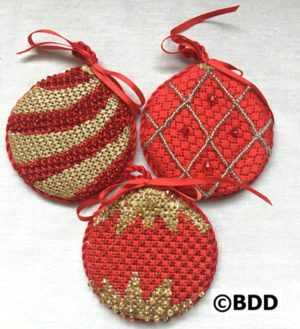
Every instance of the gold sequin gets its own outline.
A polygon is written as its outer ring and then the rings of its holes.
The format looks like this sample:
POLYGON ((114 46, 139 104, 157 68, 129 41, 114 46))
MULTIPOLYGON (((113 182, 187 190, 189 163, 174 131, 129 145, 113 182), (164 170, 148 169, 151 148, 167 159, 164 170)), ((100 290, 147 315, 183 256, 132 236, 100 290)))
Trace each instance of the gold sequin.
POLYGON ((30 113, 47 112, 69 107, 71 105, 77 102, 83 97, 89 94, 94 90, 100 85, 100 81, 96 77, 92 77, 88 82, 80 84, 74 87, 69 87, 64 89, 58 90, 49 90, 39 87, 35 86, 22 97, 17 103, 12 112, 17 114, 22 113, 30 113))
MULTIPOLYGON (((142 291, 139 277, 137 272, 133 272, 131 279, 128 283, 123 299, 121 296, 113 287, 109 281, 105 278, 102 280, 103 284, 103 289, 97 289, 94 288, 99 297, 100 301, 112 309, 115 313, 119 313, 120 315, 134 319, 140 319, 146 321, 166 321, 171 317, 183 313, 192 307, 194 300, 189 299, 178 304, 172 304, 171 301, 172 292, 171 287, 171 280, 165 279, 159 287, 155 289, 148 300, 144 300, 142 296, 142 291)), ((202 290, 196 297, 195 299, 203 297, 205 293, 202 290)), ((93 281, 89 281, 89 285, 94 287, 93 281)))
POLYGON ((184 201, 169 191, 158 190, 153 188, 142 188, 142 189, 131 191, 116 202, 110 205, 99 213, 100 214, 94 218, 94 224, 95 226, 117 213, 119 214, 116 229, 116 234, 120 234, 127 226, 133 223, 136 218, 141 217, 145 228, 151 227, 156 217, 160 217, 164 222, 170 231, 176 231, 178 223, 178 216, 181 212, 187 221, 191 221, 200 232, 204 233, 210 229, 210 225, 206 223, 200 214, 196 210, 192 208, 184 201))
POLYGON ((128 125, 118 137, 117 141, 108 144, 99 152, 94 157, 86 159, 70 168, 63 170, 60 174, 54 175, 45 180, 35 182, 34 187, 47 194, 66 199, 73 198, 77 191, 83 188, 90 183, 109 167, 113 161, 117 159, 124 151, 128 146, 130 139, 130 128, 128 125))
POLYGON ((86 139, 91 137, 101 130, 105 125, 114 115, 118 106, 119 101, 114 95, 108 100, 107 104, 94 119, 88 120, 70 130, 59 132, 53 132, 45 134, 33 134, 29 135, 25 134, 8 132, 9 142, 13 158, 16 163, 22 163, 30 161, 34 161, 40 158, 52 156, 52 155, 69 150, 74 146, 80 144, 86 139))

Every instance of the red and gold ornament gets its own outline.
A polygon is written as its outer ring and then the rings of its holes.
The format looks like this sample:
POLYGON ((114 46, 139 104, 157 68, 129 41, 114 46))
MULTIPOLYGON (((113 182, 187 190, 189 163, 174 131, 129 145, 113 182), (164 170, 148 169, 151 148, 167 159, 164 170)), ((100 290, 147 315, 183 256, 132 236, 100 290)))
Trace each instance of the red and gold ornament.
POLYGON ((43 196, 60 201, 70 202, 83 200, 95 194, 106 187, 119 178, 124 169, 131 164, 134 155, 136 142, 136 129, 133 115, 131 111, 139 113, 139 109, 144 103, 143 95, 136 85, 120 73, 109 71, 100 66, 94 52, 82 42, 71 42, 55 32, 50 30, 38 30, 29 35, 28 40, 30 47, 25 52, 34 48, 50 50, 58 50, 71 51, 73 55, 83 60, 85 64, 81 66, 72 68, 63 73, 50 76, 38 82, 19 100, 9 116, 7 127, 7 150, 13 166, 26 183, 43 196), (64 43, 59 43, 54 41, 37 43, 33 41, 33 35, 39 33, 48 34, 63 39, 64 43), (137 104, 128 97, 116 79, 123 81, 136 93, 140 100, 141 104, 137 104))
MULTIPOLYGON (((91 287, 101 302, 123 317, 128 319, 148 321, 165 321, 188 310, 201 300, 210 286, 215 273, 217 261, 217 244, 212 226, 205 215, 192 201, 198 201, 203 197, 195 185, 213 181, 209 178, 185 179, 152 178, 149 172, 143 167, 134 165, 126 169, 123 180, 103 190, 98 197, 84 201, 77 209, 78 217, 84 221, 89 221, 83 241, 83 264, 91 287), (84 209, 100 202, 98 209, 90 216, 81 215, 84 209), (187 185, 193 193, 188 195, 179 188, 187 185), (132 173, 138 171, 141 175, 136 176, 132 173)), ((269 203, 269 199, 249 186, 239 185, 269 203)))
MULTIPOLYGON (((257 178, 267 163, 270 156, 273 143, 273 132, 274 118, 267 102, 262 94, 255 85, 242 77, 242 72, 230 64, 214 59, 210 59, 203 46, 179 33, 203 21, 216 16, 236 11, 238 6, 218 10, 201 15, 183 23, 171 30, 170 36, 164 40, 170 39, 178 45, 178 51, 172 52, 165 49, 163 41, 162 48, 166 53, 180 54, 185 57, 194 59, 198 63, 188 67, 165 82, 155 91, 147 102, 141 122, 141 142, 144 153, 150 165, 158 177, 196 178, 203 175, 217 180, 226 178, 247 185, 257 178)), ((213 198, 231 194, 239 190, 240 186, 235 184, 214 182, 216 183, 205 182, 197 186, 204 198, 213 198)))
MULTIPOLYGON (((82 220, 90 220, 85 235, 83 243, 83 263, 89 280, 89 284, 101 302, 123 317, 136 320, 151 321, 165 321, 174 316, 186 312, 204 296, 212 281, 215 273, 217 261, 217 244, 212 226, 203 212, 173 188, 169 186, 168 180, 164 181, 152 179, 149 173, 140 167, 134 166, 133 170, 141 171, 143 175, 125 183, 125 189, 110 198, 106 197, 115 186, 100 193, 98 201, 103 205, 91 216, 86 218, 79 215, 82 220)), ((87 206, 97 200, 85 202, 78 210, 78 213, 87 206)))

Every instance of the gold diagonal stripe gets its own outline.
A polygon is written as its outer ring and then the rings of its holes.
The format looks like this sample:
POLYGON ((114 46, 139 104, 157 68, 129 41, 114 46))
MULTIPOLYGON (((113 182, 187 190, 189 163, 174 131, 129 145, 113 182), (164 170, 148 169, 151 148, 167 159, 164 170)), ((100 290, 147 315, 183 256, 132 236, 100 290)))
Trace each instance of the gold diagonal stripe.
POLYGON ((114 115, 118 106, 118 100, 114 95, 108 100, 107 104, 96 117, 81 124, 70 130, 59 132, 54 132, 46 134, 39 134, 25 135, 21 133, 14 133, 10 132, 8 133, 10 146, 15 163, 22 163, 30 161, 34 161, 40 158, 52 156, 57 153, 66 151, 72 148, 72 147, 81 143, 86 139, 91 137, 104 127, 105 125, 114 115))
POLYGON ((112 162, 120 156, 126 148, 130 139, 130 128, 128 125, 119 136, 117 141, 107 144, 101 151, 97 153, 95 157, 89 158, 77 164, 70 168, 63 170, 60 174, 54 175, 43 181, 37 181, 34 183, 34 187, 49 195, 67 199, 72 198, 76 193, 78 191, 88 185, 110 166, 112 162))
POLYGON ((32 113, 47 112, 69 107, 71 105, 79 101, 83 97, 87 95, 92 91, 95 90, 100 83, 97 78, 91 78, 88 82, 80 84, 76 86, 71 88, 67 88, 60 90, 49 90, 39 87, 34 87, 21 98, 13 109, 13 113, 19 114, 24 113, 32 113))

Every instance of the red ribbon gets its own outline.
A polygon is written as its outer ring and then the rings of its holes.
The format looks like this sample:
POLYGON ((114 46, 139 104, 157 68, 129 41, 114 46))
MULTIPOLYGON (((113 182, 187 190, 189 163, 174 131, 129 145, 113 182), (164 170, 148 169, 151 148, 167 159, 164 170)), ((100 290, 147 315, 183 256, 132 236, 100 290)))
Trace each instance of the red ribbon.
POLYGON ((198 189, 194 186, 203 183, 226 183, 235 185, 247 190, 254 194, 266 202, 272 205, 271 201, 266 196, 249 186, 238 182, 226 179, 218 179, 205 177, 201 178, 184 179, 174 178, 152 178, 151 175, 144 167, 133 165, 127 171, 137 171, 143 174, 140 176, 135 176, 131 175, 127 176, 127 180, 113 184, 105 189, 96 197, 83 202, 78 206, 77 211, 78 218, 83 221, 89 221, 95 217, 108 206, 121 198, 125 194, 132 190, 147 187, 166 188, 175 192, 176 194, 181 196, 185 199, 192 201, 197 201, 201 200, 202 196, 198 189), (81 211, 86 208, 96 204, 100 202, 100 205, 96 211, 90 216, 85 216, 81 215, 81 211), (191 187, 195 193, 194 197, 184 192, 177 189, 179 187, 191 187), (119 187, 113 194, 112 191, 119 187))
POLYGON ((137 114, 140 114, 140 108, 144 105, 145 101, 144 95, 138 87, 128 78, 120 73, 108 70, 99 65, 96 55, 86 44, 80 41, 78 42, 73 42, 65 38, 61 35, 54 31, 45 29, 33 31, 28 37, 28 42, 30 47, 17 53, 18 54, 24 53, 36 48, 50 50, 56 50, 71 51, 74 56, 79 58, 89 65, 91 69, 98 79, 111 89, 116 95, 126 103, 131 110, 137 114), (40 33, 53 35, 65 41, 65 43, 52 41, 36 42, 32 39, 34 34, 40 34, 40 33), (135 94, 139 98, 140 103, 135 102, 126 94, 121 86, 116 79, 123 81, 135 94))
POLYGON ((180 54, 188 58, 193 58, 199 62, 203 62, 209 65, 214 67, 218 70, 227 75, 233 78, 238 80, 243 83, 252 87, 260 97, 263 102, 268 106, 266 99, 257 87, 249 81, 242 77, 243 71, 230 64, 216 59, 209 59, 208 55, 204 47, 197 42, 190 39, 180 34, 182 32, 197 24, 214 17, 234 12, 238 10, 239 6, 231 7, 220 9, 197 16, 189 20, 182 23, 174 28, 170 32, 170 36, 166 37, 161 43, 161 47, 163 51, 169 54, 180 54), (178 50, 173 52, 166 49, 164 46, 165 41, 169 39, 178 44, 178 50), (231 71, 237 71, 241 74, 239 75, 231 71))
POLYGON ((174 28, 170 31, 170 35, 162 41, 161 46, 162 50, 169 54, 181 54, 188 58, 193 58, 202 62, 208 62, 208 56, 206 52, 204 47, 197 42, 187 38, 179 33, 182 32, 197 24, 199 24, 208 19, 218 16, 234 12, 238 10, 239 6, 234 6, 232 7, 225 8, 202 14, 182 23, 174 28), (173 52, 168 51, 164 47, 164 43, 167 39, 171 39, 171 40, 179 45, 177 51, 173 52))

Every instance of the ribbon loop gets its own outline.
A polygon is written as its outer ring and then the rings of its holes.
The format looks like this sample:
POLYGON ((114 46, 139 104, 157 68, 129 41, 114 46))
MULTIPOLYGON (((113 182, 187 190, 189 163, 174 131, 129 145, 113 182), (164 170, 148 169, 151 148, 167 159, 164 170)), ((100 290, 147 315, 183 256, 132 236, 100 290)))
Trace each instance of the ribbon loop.
POLYGON ((145 99, 141 90, 128 78, 120 73, 108 70, 99 65, 97 57, 94 51, 82 41, 76 42, 71 41, 54 31, 46 29, 37 30, 28 35, 28 42, 30 47, 16 54, 22 54, 36 48, 48 50, 56 50, 71 51, 74 56, 84 61, 91 69, 98 79, 114 92, 131 110, 137 114, 140 114, 140 109, 145 103, 145 99), (65 43, 52 41, 35 42, 32 37, 36 34, 48 34, 56 37, 62 39, 65 43), (117 80, 120 80, 128 86, 132 90, 139 100, 138 104, 130 98, 125 92, 117 80))
POLYGON ((217 10, 200 15, 182 23, 174 28, 170 32, 170 36, 164 39, 161 45, 162 50, 170 54, 180 54, 187 58, 191 58, 195 59, 200 62, 207 62, 209 59, 208 55, 203 45, 202 45, 197 42, 187 38, 180 33, 184 31, 197 24, 199 24, 208 19, 221 15, 234 12, 240 7, 238 6, 229 7, 217 10), (165 49, 164 43, 167 39, 171 39, 174 42, 178 44, 178 51, 174 52, 171 52, 165 49))

